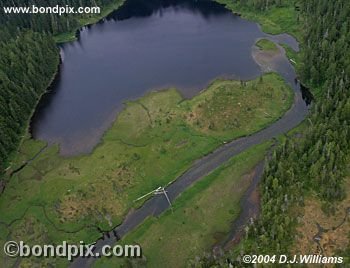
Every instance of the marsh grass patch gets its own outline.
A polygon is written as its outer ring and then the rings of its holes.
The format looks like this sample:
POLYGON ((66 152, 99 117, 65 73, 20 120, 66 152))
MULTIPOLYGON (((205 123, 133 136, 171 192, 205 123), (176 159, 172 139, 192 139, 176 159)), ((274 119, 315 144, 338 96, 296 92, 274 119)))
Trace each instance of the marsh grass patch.
MULTIPOLYGON (((292 90, 286 86, 280 76, 272 73, 248 82, 216 80, 199 95, 187 100, 182 98, 178 91, 171 89, 158 92, 152 92, 137 100, 127 102, 124 109, 119 115, 112 126, 105 134, 101 142, 91 154, 72 157, 60 157, 58 146, 50 146, 24 168, 12 177, 7 185, 6 190, 0 197, 0 209, 1 219, 6 225, 16 220, 20 225, 25 216, 34 217, 44 225, 50 241, 54 242, 66 240, 92 242, 100 236, 97 227, 105 230, 120 223, 130 209, 140 205, 133 202, 137 198, 171 181, 188 169, 195 160, 207 154, 227 141, 246 135, 250 135, 277 120, 290 107, 293 97, 292 90), (200 120, 202 125, 197 125, 195 120, 200 120), (213 128, 208 126, 214 123, 213 128)), ((44 143, 27 138, 15 161, 20 162, 25 161, 38 152, 44 143)), ((9 226, 9 231, 14 232, 19 224, 9 226)), ((184 226, 189 226, 189 222, 184 219, 184 226)), ((198 211, 203 211, 204 207, 198 206, 198 211)), ((200 213, 193 216, 200 217, 200 213)), ((26 239, 24 232, 22 238, 26 239)))

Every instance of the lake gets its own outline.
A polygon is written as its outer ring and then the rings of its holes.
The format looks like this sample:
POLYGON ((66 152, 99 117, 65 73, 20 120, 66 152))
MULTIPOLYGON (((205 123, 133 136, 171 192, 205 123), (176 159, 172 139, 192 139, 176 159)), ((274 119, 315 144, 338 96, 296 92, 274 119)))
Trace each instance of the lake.
MULTIPOLYGON (((190 98, 206 87, 209 82, 218 77, 226 77, 244 80, 255 78, 263 72, 252 56, 252 48, 257 39, 266 36, 257 24, 243 19, 233 14, 217 3, 209 1, 128 0, 122 7, 97 24, 81 29, 78 40, 60 46, 62 62, 59 72, 48 94, 43 97, 35 114, 32 119, 31 132, 35 139, 45 140, 50 144, 58 143, 62 155, 74 155, 90 152, 98 143, 104 133, 115 119, 126 100, 132 100, 142 96, 149 91, 173 87, 177 87, 184 97, 190 98)), ((297 42, 289 35, 278 35, 270 38, 290 45, 297 50, 297 42)))

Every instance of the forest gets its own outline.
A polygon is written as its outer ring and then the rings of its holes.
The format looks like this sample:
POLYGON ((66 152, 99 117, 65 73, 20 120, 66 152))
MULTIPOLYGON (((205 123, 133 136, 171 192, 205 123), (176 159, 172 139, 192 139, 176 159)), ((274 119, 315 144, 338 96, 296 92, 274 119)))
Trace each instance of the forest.
POLYGON ((10 154, 16 150, 23 134, 25 133, 29 118, 32 116, 33 110, 41 96, 46 90, 57 68, 58 62, 58 50, 53 40, 49 35, 38 33, 28 30, 14 32, 10 32, 5 30, 0 31, 1 40, 0 41, 0 138, 0 170, 3 172, 7 167, 7 161, 10 154))
MULTIPOLYGON (((73 31, 82 24, 80 20, 93 15, 89 14, 67 14, 60 16, 57 14, 5 14, 2 7, 17 6, 43 6, 68 5, 74 7, 85 6, 89 7, 94 6, 99 6, 102 8, 115 1, 110 0, 4 0, 0 2, 0 138, 0 177, 10 165, 10 159, 18 147, 22 136, 26 133, 30 119, 39 99, 46 91, 57 71, 59 62, 59 52, 53 37, 58 34, 73 31)), ((4 184, 2 181, 0 189, 0 193, 4 184)))
MULTIPOLYGON (((283 254, 290 251, 298 219, 291 216, 290 211, 294 207, 303 205, 305 194, 312 192, 324 203, 325 210, 332 213, 334 203, 343 199, 346 194, 343 185, 347 157, 350 146, 350 0, 336 0, 332 1, 322 0, 295 1, 291 0, 236 0, 239 4, 262 14, 271 8, 276 8, 291 5, 297 8, 301 19, 299 23, 302 30, 302 64, 297 68, 301 81, 313 91, 315 98, 307 122, 307 126, 300 135, 288 137, 272 153, 271 158, 266 165, 261 185, 261 217, 247 228, 247 236, 242 242, 242 253, 283 254)), ((68 15, 59 17, 45 15, 33 16, 29 15, 13 16, 0 13, 0 172, 4 172, 9 164, 9 160, 18 147, 21 137, 25 133, 29 120, 38 101, 49 85, 57 69, 58 61, 58 50, 52 36, 75 29, 79 24, 78 18, 68 15)), ((44 6, 61 5, 82 6, 108 5, 114 0, 2 0, 0 4, 0 9, 4 6, 37 4, 44 6)), ((199 261, 207 266, 223 264, 227 258, 217 259, 206 256, 199 261)))
MULTIPOLYGON (((262 197, 260 218, 246 229, 246 237, 240 245, 241 252, 234 251, 223 258, 215 259, 210 254, 203 257, 200 261, 202 265, 213 266, 226 263, 228 257, 234 260, 241 254, 282 254, 289 253, 295 237, 298 219, 292 216, 291 211, 294 207, 303 206, 305 196, 310 193, 316 195, 322 203, 324 211, 331 215, 334 211, 334 205, 345 198, 344 184, 346 165, 350 147, 350 22, 350 2, 345 0, 326 1, 310 0, 297 3, 300 7, 301 25, 303 37, 302 42, 302 63, 298 70, 302 82, 310 88, 316 97, 307 121, 308 127, 300 135, 289 137, 274 151, 265 168, 260 188, 262 197)), ((258 12, 264 12, 261 7, 269 8, 281 4, 281 0, 272 5, 273 1, 240 1, 246 7, 253 8, 258 12)), ((237 266, 244 265, 238 262, 237 266)))

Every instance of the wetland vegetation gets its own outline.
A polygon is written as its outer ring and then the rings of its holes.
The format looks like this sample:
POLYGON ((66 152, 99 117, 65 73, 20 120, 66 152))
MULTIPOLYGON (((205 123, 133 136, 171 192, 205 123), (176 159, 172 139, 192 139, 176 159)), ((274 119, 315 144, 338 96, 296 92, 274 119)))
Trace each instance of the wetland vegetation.
MULTIPOLYGON (((245 135, 249 135, 267 126, 282 116, 292 103, 293 93, 280 76, 273 72, 251 81, 215 80, 200 94, 189 100, 183 99, 177 90, 171 89, 150 93, 140 99, 127 102, 125 108, 120 114, 113 125, 105 134, 102 141, 90 155, 66 158, 59 155, 57 146, 50 146, 21 170, 13 174, 6 187, 6 191, 0 197, 1 223, 4 227, 1 236, 3 242, 9 235, 17 239, 55 242, 65 240, 76 242, 81 240, 92 242, 100 236, 100 230, 108 230, 119 223, 134 204, 133 200, 161 185, 165 185, 183 172, 197 159, 213 150, 225 142, 245 135)), ((26 160, 36 154, 45 144, 28 138, 22 145, 19 153, 13 164, 14 170, 26 160)))
POLYGON ((202 255, 203 250, 211 250, 212 246, 222 242, 230 231, 233 219, 237 218, 240 212, 240 199, 250 184, 255 172, 254 167, 263 160, 272 142, 268 142, 248 150, 233 158, 184 192, 175 202, 173 206, 173 211, 169 210, 158 218, 149 218, 135 231, 124 237, 122 243, 129 244, 140 244, 143 250, 143 258, 138 260, 114 258, 103 258, 97 261, 94 267, 119 267, 133 263, 143 264, 152 267, 184 267, 190 263, 195 264, 194 259, 202 255))
MULTIPOLYGON (((218 79, 209 84, 207 89, 190 99, 185 99, 174 87, 150 93, 128 102, 91 154, 64 158, 59 153, 59 146, 32 139, 29 134, 23 135, 32 111, 56 70, 58 54, 53 41, 65 41, 75 39, 73 34, 79 26, 94 22, 101 17, 62 17, 48 16, 12 18, 0 15, 0 47, 1 125, 0 168, 4 174, 0 183, 0 244, 8 240, 23 240, 30 244, 50 244, 66 240, 72 243, 82 240, 92 242, 101 236, 101 231, 109 230, 122 221, 129 211, 143 204, 133 202, 137 197, 171 181, 188 169, 195 161, 231 140, 254 133, 274 122, 284 114, 292 104, 293 93, 280 76, 274 73, 268 73, 251 81, 218 79)), ((310 212, 320 225, 331 230, 321 238, 321 250, 331 254, 349 255, 349 222, 345 219, 340 228, 332 228, 342 221, 349 202, 349 123, 350 118, 349 85, 349 29, 350 3, 344 0, 328 1, 313 0, 306 2, 287 0, 272 0, 242 1, 215 0, 245 18, 259 22, 265 32, 276 34, 290 33, 301 42, 302 52, 298 53, 283 44, 288 57, 297 69, 299 78, 318 95, 308 118, 299 129, 280 140, 281 144, 273 150, 263 173, 260 189, 261 197, 261 217, 247 227, 243 241, 230 252, 226 252, 219 258, 212 258, 212 247, 228 233, 231 222, 240 214, 239 201, 247 187, 256 165, 266 156, 270 142, 256 146, 236 156, 185 191, 174 203, 174 213, 167 211, 158 218, 148 218, 145 223, 125 237, 120 243, 139 243, 144 247, 145 258, 136 261, 138 265, 158 266, 163 265, 176 266, 190 263, 206 267, 224 265, 229 258, 238 268, 240 255, 245 253, 276 254, 296 253, 312 254, 320 248, 309 240, 319 231, 307 216, 310 212)), ((0 251, 1 265, 10 266, 15 264, 24 267, 53 265, 66 268, 67 262, 63 259, 10 259, 0 251)), ((98 267, 114 267, 119 264, 133 264, 124 260, 101 259, 94 265, 98 267)), ((278 47, 267 39, 260 39, 256 44, 261 50, 274 53, 278 47)), ((98 0, 104 8, 103 17, 112 9, 119 6, 123 1, 98 0)), ((14 2, 20 5, 19 1, 2 1, 1 6, 14 2)), ((92 1, 84 1, 91 6, 92 1)))

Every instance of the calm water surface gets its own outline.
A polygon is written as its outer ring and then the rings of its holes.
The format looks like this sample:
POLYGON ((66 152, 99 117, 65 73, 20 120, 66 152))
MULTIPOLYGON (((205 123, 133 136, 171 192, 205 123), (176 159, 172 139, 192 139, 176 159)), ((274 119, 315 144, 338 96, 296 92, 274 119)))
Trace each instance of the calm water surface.
MULTIPOLYGON (((193 97, 212 80, 221 76, 226 76, 244 80, 253 78, 261 74, 261 69, 252 58, 251 51, 256 39, 265 36, 257 24, 240 18, 214 2, 202 1, 128 0, 122 8, 100 23, 81 30, 79 40, 61 46, 62 63, 59 74, 50 93, 43 98, 32 121, 32 133, 34 138, 47 141, 51 144, 60 143, 61 154, 70 155, 90 152, 99 141, 104 132, 111 124, 122 107, 124 101, 140 97, 148 91, 173 86, 177 87, 185 97, 193 97)), ((273 40, 287 43, 297 50, 297 43, 289 35, 273 36, 273 40)))

